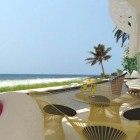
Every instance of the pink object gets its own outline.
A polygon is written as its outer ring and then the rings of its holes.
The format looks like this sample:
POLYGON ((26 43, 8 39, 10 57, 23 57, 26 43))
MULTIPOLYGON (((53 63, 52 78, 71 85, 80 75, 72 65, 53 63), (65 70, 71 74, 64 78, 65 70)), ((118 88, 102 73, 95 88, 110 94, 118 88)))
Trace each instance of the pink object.
POLYGON ((3 108, 3 104, 1 102, 0 104, 0 116, 2 114, 3 108))

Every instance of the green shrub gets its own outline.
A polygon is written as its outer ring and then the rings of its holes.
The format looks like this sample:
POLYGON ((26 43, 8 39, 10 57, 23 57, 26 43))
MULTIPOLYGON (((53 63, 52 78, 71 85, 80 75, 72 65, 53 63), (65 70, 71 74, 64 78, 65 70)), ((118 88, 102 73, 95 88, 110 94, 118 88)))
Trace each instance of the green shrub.
POLYGON ((111 76, 117 76, 117 72, 113 72, 112 74, 111 72, 111 76))
POLYGON ((101 77, 104 78, 108 79, 110 76, 111 75, 101 73, 101 77))
POLYGON ((129 72, 130 73, 132 73, 133 70, 137 70, 138 69, 137 62, 137 57, 136 56, 132 57, 129 57, 127 56, 123 58, 122 65, 124 69, 125 70, 129 72))

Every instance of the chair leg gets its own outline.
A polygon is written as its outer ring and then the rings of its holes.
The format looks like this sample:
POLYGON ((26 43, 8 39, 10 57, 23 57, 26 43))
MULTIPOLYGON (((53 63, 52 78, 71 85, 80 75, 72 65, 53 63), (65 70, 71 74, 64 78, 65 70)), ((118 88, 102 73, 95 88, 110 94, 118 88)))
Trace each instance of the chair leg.
POLYGON ((101 122, 99 121, 103 122, 102 121, 106 122, 110 122, 111 121, 113 123, 121 123, 120 114, 119 116, 119 111, 120 105, 108 106, 107 107, 95 105, 94 104, 90 104, 90 112, 88 120, 90 121, 94 121, 92 120, 96 121, 101 122))
POLYGON ((64 132, 62 124, 62 118, 64 117, 54 115, 50 115, 50 117, 48 117, 48 114, 47 114, 44 119, 46 120, 44 120, 45 132, 45 139, 48 140, 64 140, 65 138, 64 132))

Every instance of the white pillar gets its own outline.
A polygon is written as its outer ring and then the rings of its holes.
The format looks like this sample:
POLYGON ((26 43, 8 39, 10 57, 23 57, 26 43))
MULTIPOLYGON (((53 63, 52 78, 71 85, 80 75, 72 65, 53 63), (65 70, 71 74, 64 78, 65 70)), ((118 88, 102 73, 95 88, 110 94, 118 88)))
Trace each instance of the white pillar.
POLYGON ((138 16, 137 20, 138 18, 137 22, 138 20, 137 25, 137 53, 138 51, 137 55, 137 59, 138 71, 140 74, 140 28, 139 30, 140 26, 140 14, 138 14, 137 18, 138 16))
MULTIPOLYGON (((138 47, 137 49, 138 43, 138 16, 137 12, 134 7, 133 8, 130 4, 129 7, 131 8, 131 12, 132 11, 130 16, 132 17, 130 18, 129 19, 128 17, 127 22, 131 23, 131 25, 128 31, 129 35, 130 39, 129 37, 129 57, 131 57, 135 56, 138 52, 138 47)), ((127 16, 129 16, 128 14, 127 16)))

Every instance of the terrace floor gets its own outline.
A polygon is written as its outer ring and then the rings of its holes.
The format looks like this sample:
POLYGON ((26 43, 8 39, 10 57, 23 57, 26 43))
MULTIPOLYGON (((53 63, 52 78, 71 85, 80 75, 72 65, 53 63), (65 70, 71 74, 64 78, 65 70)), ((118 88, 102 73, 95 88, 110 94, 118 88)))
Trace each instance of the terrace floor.
MULTIPOLYGON (((77 114, 76 118, 85 119, 86 121, 89 115, 89 110, 90 112, 89 106, 88 104, 83 102, 79 102, 79 101, 75 99, 75 94, 81 91, 79 90, 81 89, 72 89, 70 90, 66 90, 56 91, 52 92, 56 94, 54 95, 63 102, 61 103, 63 103, 68 106, 76 110, 77 114)), ((75 140, 81 140, 81 139, 78 134, 69 123, 64 117, 62 121, 64 131, 65 133, 65 140, 71 140, 73 138, 75 140)), ((128 108, 129 104, 123 104, 120 109, 120 116, 121 114, 126 108, 127 106, 128 108)), ((46 100, 47 96, 43 95, 41 96, 39 97, 46 100)), ((127 124, 131 122, 126 121, 123 117, 122 120, 122 121, 127 124)), ((135 125, 134 121, 132 124, 135 125)), ((125 89, 125 86, 122 88, 125 89)))
MULTIPOLYGON (((63 104, 68 106, 76 110, 77 114, 76 118, 86 119, 87 121, 87 117, 89 116, 89 110, 90 112, 89 106, 90 105, 84 102, 81 102, 77 100, 76 101, 75 94, 80 92, 80 88, 73 88, 75 89, 70 89, 66 90, 68 89, 53 90, 50 92, 54 93, 54 94, 63 104)), ((69 123, 64 117, 62 120, 62 123, 65 134, 65 140, 71 140, 73 138, 75 140, 81 140, 81 139, 78 134, 69 123)), ((127 106, 128 108, 129 104, 123 104, 120 109, 120 116, 122 112, 127 106)), ((48 97, 44 94, 43 94, 39 96, 41 97, 40 98, 44 100, 48 97)), ((123 122, 128 124, 129 123, 131 122, 126 121, 123 117, 122 120, 123 122)), ((123 91, 126 91, 127 90, 124 84, 123 86, 123 91)), ((135 125, 135 123, 131 123, 134 125, 135 125)))

